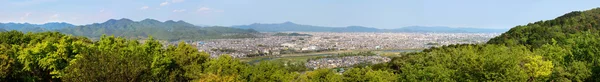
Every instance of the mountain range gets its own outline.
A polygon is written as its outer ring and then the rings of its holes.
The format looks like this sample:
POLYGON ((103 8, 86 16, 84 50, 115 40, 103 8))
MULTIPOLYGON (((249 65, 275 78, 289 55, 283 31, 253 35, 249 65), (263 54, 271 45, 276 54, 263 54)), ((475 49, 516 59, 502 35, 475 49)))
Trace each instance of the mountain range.
POLYGON ((113 35, 128 38, 146 38, 152 36, 157 39, 168 40, 172 41, 183 40, 198 40, 207 39, 230 38, 244 38, 255 37, 254 34, 259 32, 254 30, 232 28, 226 27, 214 26, 206 27, 196 26, 192 24, 182 21, 174 21, 170 20, 163 22, 152 19, 147 19, 140 21, 131 21, 133 20, 122 18, 124 19, 111 19, 105 22, 101 23, 97 23, 85 25, 76 26, 71 24, 65 23, 49 23, 38 25, 39 24, 19 23, 0 23, 0 29, 15 30, 25 32, 33 32, 52 31, 56 31, 68 34, 79 36, 84 36, 92 38, 97 38, 103 35, 113 35))
POLYGON ((67 28, 75 27, 75 25, 63 22, 50 22, 52 23, 39 24, 21 23, 0 23, 0 29, 10 30, 14 30, 28 32, 38 32, 52 30, 56 30, 60 29, 67 28))
POLYGON ((501 33, 506 31, 509 29, 494 29, 474 28, 457 28, 438 26, 433 27, 421 26, 412 26, 400 28, 392 29, 381 29, 369 27, 359 26, 336 27, 315 26, 311 25, 306 25, 298 24, 290 22, 283 22, 285 23, 269 24, 264 24, 256 23, 248 25, 244 25, 232 26, 234 28, 249 29, 253 29, 262 32, 431 32, 454 33, 501 33))

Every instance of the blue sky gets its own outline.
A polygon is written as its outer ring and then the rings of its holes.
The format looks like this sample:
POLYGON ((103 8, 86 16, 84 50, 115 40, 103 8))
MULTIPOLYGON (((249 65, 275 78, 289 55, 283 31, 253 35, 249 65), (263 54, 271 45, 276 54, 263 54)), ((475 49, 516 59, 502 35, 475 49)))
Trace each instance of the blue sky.
POLYGON ((488 28, 508 28, 533 22, 543 20, 548 20, 572 11, 588 10, 593 8, 600 7, 600 0, 0 0, 0 22, 27 22, 37 24, 49 22, 66 22, 79 25, 104 22, 109 19, 113 19, 128 18, 137 21, 148 18, 155 19, 162 21, 169 20, 183 20, 192 24, 205 25, 217 25, 221 26, 242 25, 256 23, 280 23, 289 21, 301 24, 324 26, 334 26, 338 27, 355 25, 379 28, 398 28, 408 26, 438 26, 461 27, 488 28))

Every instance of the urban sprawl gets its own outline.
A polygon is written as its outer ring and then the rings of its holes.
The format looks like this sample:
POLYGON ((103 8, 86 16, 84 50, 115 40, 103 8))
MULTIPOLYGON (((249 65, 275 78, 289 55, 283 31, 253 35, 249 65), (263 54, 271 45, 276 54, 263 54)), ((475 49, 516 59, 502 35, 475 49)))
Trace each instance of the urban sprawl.
MULTIPOLYGON (((231 55, 232 57, 241 58, 260 56, 275 56, 283 54, 296 53, 316 52, 323 51, 350 50, 367 50, 390 49, 421 49, 438 46, 453 44, 472 44, 483 43, 492 38, 499 35, 499 33, 344 33, 322 32, 301 32, 301 34, 308 34, 313 36, 274 36, 275 33, 266 33, 260 34, 258 38, 228 39, 216 39, 201 41, 186 41, 186 43, 196 45, 199 50, 211 54, 211 57, 216 57, 223 54, 231 55)), ((361 63, 360 61, 375 63, 385 62, 389 61, 389 58, 381 57, 368 56, 366 57, 354 57, 328 58, 308 61, 306 66, 314 68, 346 66, 361 63), (372 60, 364 60, 368 58, 372 60)))

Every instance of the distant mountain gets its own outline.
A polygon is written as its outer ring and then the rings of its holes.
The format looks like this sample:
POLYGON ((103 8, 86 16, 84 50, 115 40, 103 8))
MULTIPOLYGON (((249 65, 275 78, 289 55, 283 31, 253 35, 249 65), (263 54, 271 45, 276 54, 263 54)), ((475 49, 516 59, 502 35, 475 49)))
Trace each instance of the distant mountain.
POLYGON ((296 31, 315 32, 327 32, 333 30, 333 28, 316 26, 305 25, 301 25, 290 22, 284 22, 286 23, 274 24, 263 24, 257 23, 249 25, 233 26, 231 27, 237 28, 248 29, 252 29, 263 32, 273 32, 292 31, 296 31))
POLYGON ((313 35, 307 34, 293 33, 276 33, 272 35, 275 36, 311 36, 313 35))
POLYGON ((51 31, 60 29, 67 28, 75 27, 76 26, 68 23, 60 22, 53 22, 51 23, 39 24, 21 23, 0 23, 0 28, 7 30, 14 30, 26 32, 34 32, 47 31, 51 31))
POLYGON ((241 38, 254 37, 253 33, 259 33, 255 30, 239 29, 235 28, 212 26, 214 27, 204 27, 196 26, 192 24, 182 21, 174 21, 170 20, 168 21, 162 22, 152 19, 146 19, 138 22, 127 19, 121 19, 117 20, 115 19, 111 19, 107 21, 102 23, 96 23, 88 25, 78 26, 71 28, 67 29, 63 29, 57 30, 64 33, 82 36, 93 37, 99 37, 103 35, 103 34, 110 35, 120 36, 130 38, 145 38, 149 36, 153 36, 154 38, 166 40, 197 40, 204 39, 227 38, 241 38))
POLYGON ((3 32, 7 30, 4 29, 0 28, 0 32, 3 32))
POLYGON ((507 29, 491 29, 469 28, 462 28, 440 27, 433 27, 415 26, 393 29, 380 29, 368 27, 359 26, 337 27, 327 27, 319 26, 305 25, 297 24, 290 22, 284 22, 286 23, 272 24, 263 24, 257 23, 249 25, 245 25, 233 26, 231 26, 235 28, 248 29, 253 29, 262 32, 317 32, 440 32, 463 33, 463 32, 470 33, 499 33, 507 31, 507 29))
POLYGON ((258 33, 258 31, 253 30, 224 27, 214 26, 204 27, 198 26, 182 21, 174 21, 170 20, 163 22, 152 19, 147 19, 140 21, 132 21, 132 20, 123 18, 118 20, 112 19, 102 23, 97 23, 86 25, 77 26, 67 23, 50 23, 42 24, 16 23, 0 23, 0 31, 7 30, 15 30, 25 32, 59 31, 66 34, 70 34, 78 36, 84 36, 92 38, 97 38, 105 34, 108 35, 113 35, 128 38, 147 38, 148 36, 152 36, 157 39, 176 41, 177 40, 197 40, 206 39, 229 38, 242 38, 255 37, 253 33, 258 33))
POLYGON ((262 32, 286 32, 290 31, 301 32, 368 32, 375 31, 379 30, 375 28, 363 27, 359 26, 339 27, 325 27, 319 26, 303 25, 297 24, 290 22, 283 22, 285 23, 275 24, 263 24, 257 23, 249 25, 231 26, 235 28, 248 29, 253 29, 262 32))
POLYGON ((386 32, 434 32, 459 33, 502 33, 507 31, 509 29, 492 29, 474 28, 457 28, 438 26, 433 27, 421 26, 410 26, 408 27, 399 28, 395 29, 388 29, 383 31, 386 32))

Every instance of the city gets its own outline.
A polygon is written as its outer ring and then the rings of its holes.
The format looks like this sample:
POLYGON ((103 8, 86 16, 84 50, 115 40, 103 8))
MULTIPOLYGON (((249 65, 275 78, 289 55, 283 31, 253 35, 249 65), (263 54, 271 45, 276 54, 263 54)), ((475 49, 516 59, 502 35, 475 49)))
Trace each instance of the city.
MULTIPOLYGON (((301 32, 301 34, 309 34, 313 36, 272 36, 273 33, 268 33, 262 34, 261 38, 226 39, 220 39, 201 41, 188 41, 188 44, 193 44, 197 46, 200 51, 204 51, 210 53, 212 58, 222 54, 227 54, 237 58, 242 58, 249 57, 249 55, 256 55, 260 56, 267 55, 278 55, 283 53, 315 51, 338 50, 365 50, 388 49, 423 49, 435 46, 454 44, 474 44, 483 43, 492 38, 499 35, 499 33, 346 33, 324 32, 301 32)), ((171 43, 177 43, 176 41, 171 43)))

